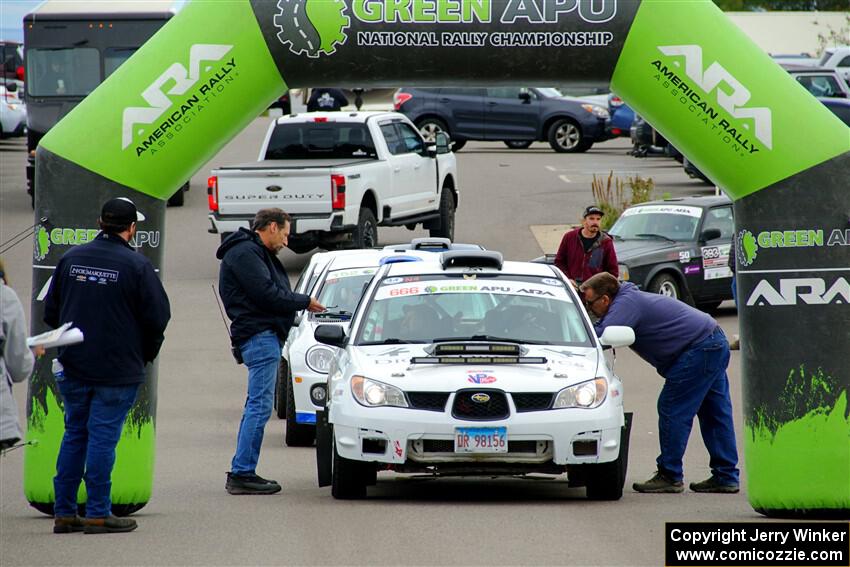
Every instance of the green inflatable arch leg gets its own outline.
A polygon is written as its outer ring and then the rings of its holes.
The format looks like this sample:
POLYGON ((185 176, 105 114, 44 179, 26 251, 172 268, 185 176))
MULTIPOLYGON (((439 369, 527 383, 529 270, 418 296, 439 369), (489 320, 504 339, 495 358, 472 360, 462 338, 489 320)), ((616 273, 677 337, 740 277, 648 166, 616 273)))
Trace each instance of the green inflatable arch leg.
MULTIPOLYGON (((850 422, 847 410, 850 340, 849 193, 845 186, 850 173, 850 131, 764 54, 709 1, 528 0, 415 0, 405 3, 380 0, 245 0, 215 3, 192 2, 45 137, 38 151, 36 218, 49 218, 35 243, 33 320, 42 314, 40 293, 58 256, 92 228, 97 209, 106 195, 131 194, 143 210, 156 209, 157 242, 164 240, 161 203, 286 88, 326 84, 391 85, 548 84, 606 82, 735 200, 743 373, 747 492, 754 510, 770 515, 846 516, 850 514, 850 422)), ((25 487, 28 500, 42 510, 52 505, 52 479, 62 421, 51 375, 41 367, 31 384, 28 437, 41 445, 27 449, 25 487)), ((155 370, 146 383, 149 393, 121 440, 113 487, 113 502, 135 508, 150 499, 154 451, 155 370)), ((161 249, 144 242, 141 250, 161 267, 161 249)))

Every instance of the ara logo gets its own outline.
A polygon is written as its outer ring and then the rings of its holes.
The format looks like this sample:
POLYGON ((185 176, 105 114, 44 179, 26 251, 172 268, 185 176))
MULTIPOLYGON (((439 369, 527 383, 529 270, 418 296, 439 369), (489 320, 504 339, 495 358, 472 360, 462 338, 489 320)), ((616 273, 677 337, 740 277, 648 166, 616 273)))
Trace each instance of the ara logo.
POLYGON ((844 277, 840 277, 828 285, 827 281, 821 278, 806 278, 780 279, 778 291, 768 280, 760 280, 747 300, 747 306, 779 306, 796 305, 800 302, 807 305, 850 304, 850 284, 844 277))
MULTIPOLYGON (((122 117, 122 150, 127 148, 132 142, 135 135, 143 136, 144 130, 140 128, 137 132, 133 130, 136 124, 151 124, 158 120, 172 105, 171 96, 183 95, 199 81, 202 70, 202 62, 220 60, 234 47, 231 45, 205 44, 195 44, 190 47, 188 70, 182 63, 174 63, 160 75, 141 93, 149 107, 129 107, 124 109, 122 117), (163 87, 167 84, 172 85, 164 92, 163 87)), ((198 102, 197 97, 182 104, 180 110, 175 112, 160 129, 164 130, 178 120, 188 111, 182 107, 191 107, 198 102)), ((222 70, 226 75, 235 64, 232 59, 227 68, 222 70)), ((212 67, 207 65, 202 71, 208 72, 212 67)))
MULTIPOLYGON (((701 47, 696 45, 657 46, 661 52, 669 56, 683 56, 685 61, 685 74, 708 94, 716 90, 716 97, 719 105, 729 112, 736 119, 752 119, 754 126, 754 136, 768 148, 772 150, 772 116, 769 108, 761 107, 745 107, 752 95, 750 91, 728 71, 716 61, 704 69, 703 64, 703 53, 701 47), (721 89, 721 83, 726 84, 721 89)), ((744 122, 743 127, 749 131, 750 125, 744 122)), ((727 124, 724 128, 730 130, 727 124)), ((674 65, 679 66, 678 61, 674 65)))
POLYGON ((346 14, 346 4, 344 0, 279 0, 277 4, 279 11, 274 17, 274 25, 280 31, 277 35, 278 40, 296 55, 304 55, 314 58, 335 53, 337 47, 345 44, 348 37, 346 31, 350 25, 350 19, 346 14))

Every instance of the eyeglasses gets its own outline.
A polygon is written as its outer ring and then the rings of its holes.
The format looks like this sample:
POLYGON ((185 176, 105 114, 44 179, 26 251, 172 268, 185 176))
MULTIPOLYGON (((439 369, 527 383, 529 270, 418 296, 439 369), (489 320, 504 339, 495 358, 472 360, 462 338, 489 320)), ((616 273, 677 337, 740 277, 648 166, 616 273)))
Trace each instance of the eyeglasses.
POLYGON ((604 297, 606 296, 602 295, 601 295, 591 300, 586 300, 584 301, 584 305, 588 308, 592 307, 593 304, 604 297))

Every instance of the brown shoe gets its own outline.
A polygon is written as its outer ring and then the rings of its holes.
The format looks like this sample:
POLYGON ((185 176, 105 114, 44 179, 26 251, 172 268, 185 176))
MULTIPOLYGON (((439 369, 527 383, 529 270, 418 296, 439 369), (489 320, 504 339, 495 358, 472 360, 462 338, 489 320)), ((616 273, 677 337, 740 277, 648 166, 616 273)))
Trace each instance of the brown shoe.
POLYGON ((133 531, 137 528, 137 524, 135 520, 128 518, 121 518, 111 515, 105 518, 86 518, 84 521, 85 526, 84 531, 87 534, 116 533, 133 531))
POLYGON ((732 338, 729 342, 729 346, 730 350, 740 350, 740 339, 738 334, 732 336, 732 338))
POLYGON ((63 533, 71 533, 84 531, 85 527, 84 519, 79 516, 65 517, 58 516, 54 518, 54 523, 53 532, 58 534, 63 533))
POLYGON ((676 481, 671 479, 661 472, 657 471, 652 478, 644 482, 637 482, 633 484, 633 489, 638 492, 643 493, 682 493, 684 490, 683 480, 676 481))

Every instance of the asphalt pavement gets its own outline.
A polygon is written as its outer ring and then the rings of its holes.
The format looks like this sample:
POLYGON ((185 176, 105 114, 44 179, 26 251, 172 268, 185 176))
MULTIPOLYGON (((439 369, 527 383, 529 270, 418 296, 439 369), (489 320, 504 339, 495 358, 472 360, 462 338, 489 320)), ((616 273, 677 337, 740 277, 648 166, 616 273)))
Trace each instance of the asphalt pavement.
MULTIPOLYGON (((761 521, 746 501, 746 483, 737 495, 695 494, 647 495, 635 493, 630 485, 653 474, 657 452, 656 400, 663 379, 628 349, 619 350, 616 368, 624 380, 626 409, 635 413, 626 489, 620 502, 585 501, 583 489, 568 489, 565 479, 427 479, 383 474, 366 501, 335 501, 329 489, 316 486, 314 449, 284 447, 284 423, 273 416, 268 425, 258 473, 282 482, 283 492, 273 496, 230 496, 223 490, 245 395, 246 370, 231 360, 227 337, 209 284, 217 281, 218 261, 213 257, 220 238, 207 232, 206 180, 211 167, 254 160, 269 118, 258 118, 194 176, 184 207, 166 210, 164 281, 174 311, 159 362, 156 465, 153 497, 147 506, 134 515, 140 526, 134 533, 95 537, 81 534, 53 535, 51 519, 29 507, 22 493, 23 451, 13 451, 0 459, 0 563, 4 565, 503 565, 663 565, 664 525, 667 521, 761 521)), ((502 251, 507 259, 525 260, 550 251, 564 226, 578 222, 582 208, 592 203, 591 176, 640 175, 656 181, 655 197, 713 193, 713 188, 687 178, 678 163, 666 158, 630 158, 626 139, 599 144, 584 155, 556 154, 541 142, 526 150, 511 150, 500 143, 470 143, 458 155, 461 195, 455 239, 502 251)), ((25 145, 21 139, 0 141, 0 243, 35 223, 24 183, 25 145)), ((29 311, 32 247, 29 240, 4 255, 9 279, 29 311)), ((695 423, 685 461, 686 482, 709 477, 708 458, 695 423)), ((739 353, 733 352, 729 372, 740 449, 742 412, 739 353)), ((395 228, 380 230, 381 244, 404 242, 427 232, 395 228)), ((737 315, 728 302, 716 314, 727 335, 737 332, 737 315)), ((294 281, 309 257, 285 251, 280 255, 294 281)), ((17 385, 14 392, 22 412, 26 401, 26 387, 17 385)), ((93 224, 101 203, 92 203, 93 224)))

